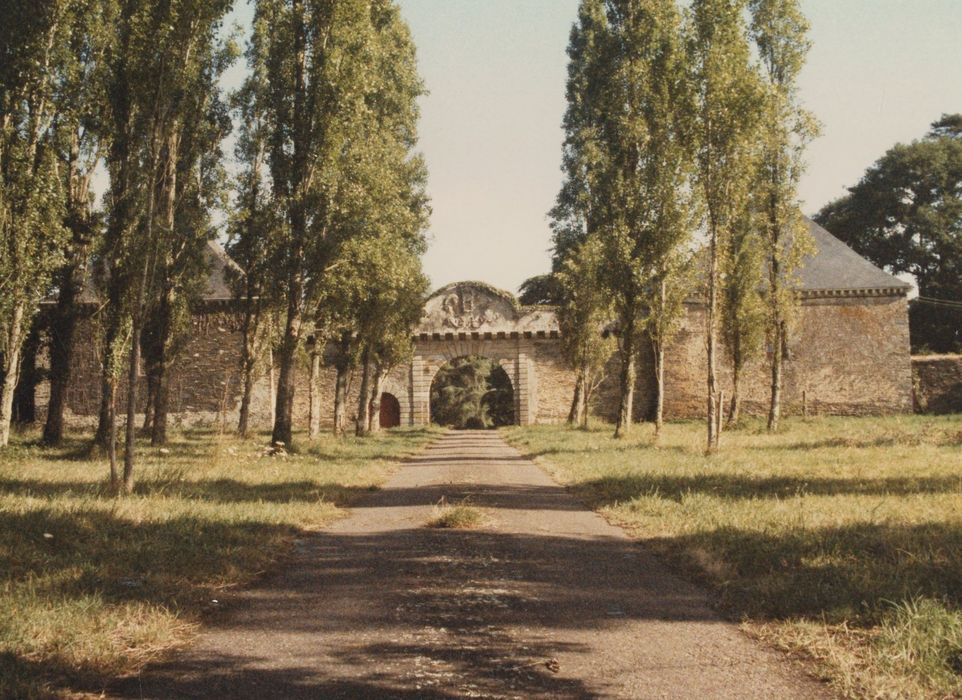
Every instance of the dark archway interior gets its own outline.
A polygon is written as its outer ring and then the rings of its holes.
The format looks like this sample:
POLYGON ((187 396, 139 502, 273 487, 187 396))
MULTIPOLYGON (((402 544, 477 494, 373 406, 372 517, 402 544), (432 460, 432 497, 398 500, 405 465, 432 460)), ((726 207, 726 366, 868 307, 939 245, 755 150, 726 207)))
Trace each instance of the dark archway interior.
POLYGON ((385 392, 381 394, 379 410, 379 425, 383 428, 392 428, 401 426, 400 404, 399 400, 392 394, 385 392))
POLYGON ((478 356, 468 356, 451 360, 438 371, 431 385, 430 400, 432 422, 440 425, 465 429, 477 429, 494 428, 515 423, 513 388, 509 377, 502 367, 490 359, 478 356))

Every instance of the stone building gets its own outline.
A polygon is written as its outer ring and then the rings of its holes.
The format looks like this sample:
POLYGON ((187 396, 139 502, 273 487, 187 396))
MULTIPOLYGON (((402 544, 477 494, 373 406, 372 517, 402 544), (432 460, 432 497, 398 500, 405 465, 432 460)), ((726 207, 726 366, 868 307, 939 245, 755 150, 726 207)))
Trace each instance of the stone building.
MULTIPOLYGON (((806 262, 800 274, 802 305, 798 326, 792 337, 784 373, 784 406, 788 412, 798 411, 804 394, 811 411, 836 414, 874 414, 912 411, 913 405, 907 300, 909 285, 873 266, 822 228, 809 221, 817 252, 806 262)), ((413 360, 392 370, 383 383, 380 414, 388 425, 420 425, 430 421, 430 386, 439 369, 454 358, 477 355, 494 360, 505 370, 512 384, 516 420, 522 424, 560 422, 568 415, 575 377, 563 360, 556 314, 550 306, 522 307, 511 293, 477 282, 460 282, 438 289, 426 302, 423 318, 414 332, 413 360)), ((212 243, 208 256, 211 269, 209 289, 192 321, 191 338, 173 368, 170 395, 171 423, 222 423, 226 428, 236 422, 240 389, 239 364, 241 338, 239 317, 224 274, 233 263, 212 243)), ((705 413, 704 306, 692 299, 680 333, 666 355, 666 416, 695 417, 705 413)), ((92 315, 82 324, 68 400, 71 421, 94 421, 99 403, 99 349, 94 339, 96 300, 86 299, 92 315)), ((764 356, 748 369, 744 385, 745 411, 764 409, 769 385, 764 356)), ((639 366, 636 405, 638 419, 650 413, 654 399, 652 363, 643 355, 639 366)), ((271 373, 267 371, 256 385, 252 414, 254 425, 269 426, 272 406, 271 373)), ((609 379, 596 394, 595 413, 610 418, 617 407, 616 356, 610 364, 609 379)), ((334 369, 327 366, 321 379, 322 418, 330 424, 333 414, 334 369)), ((296 398, 295 417, 307 425, 307 368, 303 368, 296 398)), ((350 407, 356 407, 358 381, 351 381, 350 407)), ((730 391, 724 361, 720 363, 723 388, 730 391)))

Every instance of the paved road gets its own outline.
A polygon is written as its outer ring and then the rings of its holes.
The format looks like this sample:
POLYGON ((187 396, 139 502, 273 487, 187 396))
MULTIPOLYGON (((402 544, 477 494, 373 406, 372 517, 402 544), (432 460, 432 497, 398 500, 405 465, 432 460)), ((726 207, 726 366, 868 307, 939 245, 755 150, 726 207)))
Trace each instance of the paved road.
POLYGON ((828 692, 780 656, 757 645, 711 611, 702 592, 672 576, 622 532, 579 504, 532 462, 523 458, 494 432, 450 432, 439 439, 333 527, 299 543, 294 561, 279 575, 230 600, 231 612, 204 632, 190 651, 113 689, 118 697, 289 698, 589 698, 823 698, 828 692), (466 498, 489 514, 488 526, 476 531, 446 531, 423 527, 442 495, 449 502, 466 498))

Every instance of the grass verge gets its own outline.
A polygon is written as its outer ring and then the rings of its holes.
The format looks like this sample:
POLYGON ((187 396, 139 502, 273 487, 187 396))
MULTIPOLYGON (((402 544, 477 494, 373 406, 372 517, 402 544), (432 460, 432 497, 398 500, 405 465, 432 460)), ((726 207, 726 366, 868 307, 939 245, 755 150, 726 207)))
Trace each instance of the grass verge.
POLYGON ((848 697, 915 698, 962 698, 962 417, 905 416, 878 418, 822 418, 789 420, 778 434, 768 435, 761 423, 752 422, 724 435, 720 454, 704 456, 704 426, 700 423, 669 423, 657 447, 650 426, 638 426, 629 439, 613 440, 608 425, 585 431, 556 426, 505 429, 504 434, 518 448, 539 461, 589 505, 642 540, 675 567, 710 586, 720 610, 743 622, 747 631, 783 649, 808 654, 838 691, 848 697))
POLYGON ((270 568, 288 552, 296 536, 334 521, 360 493, 379 487, 393 462, 413 452, 437 434, 434 428, 389 431, 365 439, 324 437, 285 457, 262 457, 265 438, 247 442, 202 431, 179 433, 165 449, 139 448, 136 491, 130 498, 110 498, 106 486, 107 464, 86 457, 86 445, 78 437, 57 450, 39 447, 26 436, 0 453, 0 697, 41 698, 99 691, 110 678, 132 671, 161 654, 186 642, 206 613, 215 611, 226 590, 242 585, 270 568))
POLYGON ((449 504, 443 499, 435 507, 432 517, 427 523, 428 527, 443 529, 473 529, 481 526, 485 521, 484 513, 479 509, 470 505, 468 499, 456 504, 449 504))

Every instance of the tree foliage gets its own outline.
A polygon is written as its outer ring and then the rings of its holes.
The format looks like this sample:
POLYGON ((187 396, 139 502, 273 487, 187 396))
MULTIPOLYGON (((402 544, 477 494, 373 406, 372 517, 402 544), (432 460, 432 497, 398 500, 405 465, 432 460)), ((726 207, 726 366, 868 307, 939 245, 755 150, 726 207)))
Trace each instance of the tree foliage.
POLYGON ((606 365, 616 349, 615 337, 609 333, 613 310, 608 291, 601 282, 605 263, 601 241, 595 236, 585 240, 567 256, 556 276, 563 291, 558 317, 562 347, 569 364, 576 371, 576 384, 568 422, 586 427, 590 418, 591 402, 594 391, 606 377, 606 365))
POLYGON ((359 236, 377 238, 393 227, 401 238, 421 235, 427 211, 423 189, 423 162, 409 153, 416 142, 417 98, 422 91, 409 34, 393 1, 346 0, 335 3, 318 0, 258 0, 255 16, 269 31, 256 35, 252 51, 265 68, 264 114, 268 127, 267 154, 273 198, 284 215, 284 225, 276 228, 269 253, 284 306, 284 327, 279 348, 280 370, 273 440, 288 443, 291 437, 294 385, 294 362, 305 328, 312 325, 323 298, 330 298, 331 275, 344 242, 359 236))
POLYGON ((0 361, 0 448, 8 443, 14 392, 19 376, 22 346, 36 309, 55 270, 62 264, 67 232, 64 226, 65 195, 58 171, 55 124, 59 96, 75 87, 73 80, 63 85, 56 78, 66 78, 65 68, 70 62, 70 35, 82 3, 64 0, 40 4, 11 0, 0 7, 4 21, 0 30, 0 361))
POLYGON ((453 359, 439 370, 431 386, 431 419, 437 424, 459 428, 480 429, 514 424, 514 403, 512 386, 504 369, 490 359, 476 356, 453 359))
POLYGON ((763 216, 762 225, 767 277, 765 291, 768 310, 767 331, 768 344, 772 348, 770 369, 771 381, 768 428, 771 432, 777 429, 781 408, 782 366, 787 345, 796 319, 799 304, 797 274, 804 257, 815 251, 799 210, 797 187, 804 169, 803 152, 808 143, 817 135, 818 126, 813 116, 800 106, 797 93, 797 79, 803 67, 810 45, 807 35, 809 25, 801 10, 798 0, 751 0, 751 34, 760 56, 764 86, 759 171, 754 190, 763 216))
POLYGON ((717 449, 720 386, 717 378, 719 307, 722 292, 721 263, 740 218, 748 206, 756 171, 758 151, 759 106, 764 98, 763 86, 751 62, 751 52, 743 13, 745 0, 693 0, 689 17, 689 52, 696 95, 696 128, 697 150, 694 182, 704 206, 707 243, 707 268, 705 275, 707 374, 707 445, 709 450, 717 449))
POLYGON ((599 281, 607 291, 615 317, 621 357, 620 402, 616 435, 625 434, 631 422, 637 356, 644 333, 653 329, 656 344, 669 341, 677 307, 662 297, 664 291, 677 285, 678 258, 686 255, 693 227, 693 203, 686 182, 692 166, 691 126, 692 106, 679 11, 674 0, 586 0, 580 5, 579 20, 571 32, 563 162, 565 178, 553 216, 556 270, 588 238, 597 237, 605 264, 597 268, 599 281))
POLYGON ((895 274, 907 273, 914 276, 921 297, 909 307, 913 351, 957 352, 962 349, 962 114, 945 115, 931 125, 931 130, 921 139, 908 144, 896 144, 865 172, 859 183, 849 189, 849 194, 826 205, 815 217, 816 221, 877 265, 895 274))

